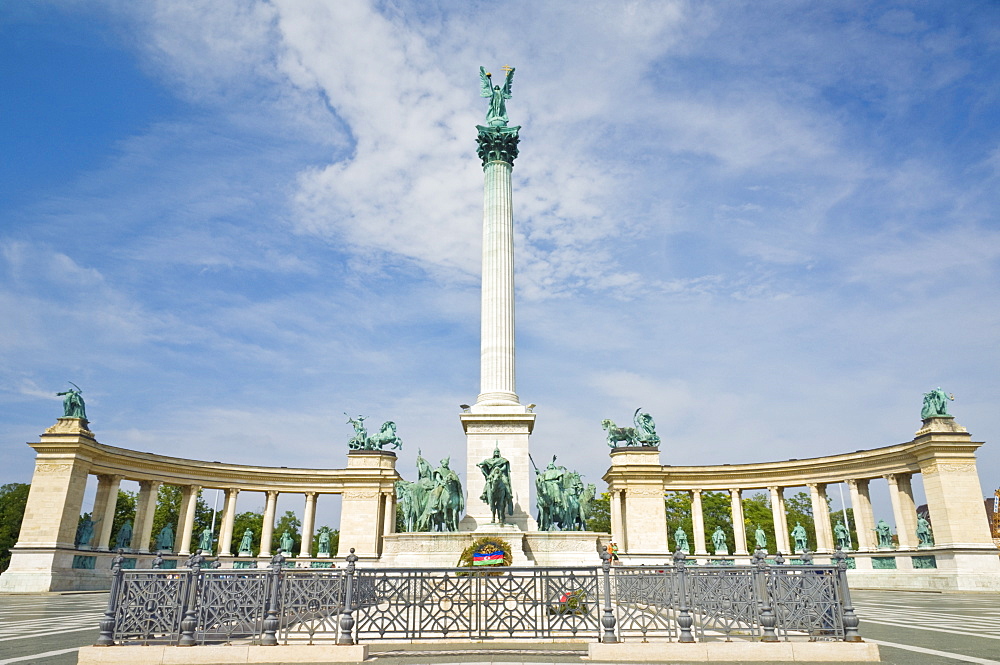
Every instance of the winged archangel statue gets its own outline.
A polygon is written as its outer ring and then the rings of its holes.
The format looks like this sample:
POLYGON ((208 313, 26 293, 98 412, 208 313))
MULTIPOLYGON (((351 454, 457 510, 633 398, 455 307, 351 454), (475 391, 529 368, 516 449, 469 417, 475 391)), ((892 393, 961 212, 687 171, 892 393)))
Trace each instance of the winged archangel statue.
POLYGON ((506 127, 508 123, 505 101, 511 98, 511 90, 514 67, 504 67, 507 73, 503 86, 492 85, 491 73, 487 72, 484 67, 480 67, 481 85, 481 96, 490 98, 490 102, 487 117, 487 125, 491 127, 506 127))

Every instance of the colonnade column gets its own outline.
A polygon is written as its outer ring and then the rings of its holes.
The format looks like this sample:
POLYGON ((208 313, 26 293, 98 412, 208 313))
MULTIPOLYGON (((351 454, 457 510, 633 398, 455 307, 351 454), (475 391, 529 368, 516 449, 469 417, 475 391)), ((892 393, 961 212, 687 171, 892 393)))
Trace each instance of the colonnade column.
POLYGON ((232 556, 232 540, 235 520, 236 503, 240 488, 227 488, 223 511, 223 519, 220 527, 219 548, 219 556, 232 556))
POLYGON ((901 473, 899 474, 889 474, 885 476, 889 484, 890 496, 897 533, 899 549, 907 549, 916 547, 916 509, 912 494, 911 475, 901 473))
POLYGON ((261 539, 259 552, 259 556, 264 557, 271 557, 271 549, 278 491, 267 491, 267 497, 263 520, 261 539))
POLYGON ((94 549, 108 551, 115 513, 119 488, 122 476, 112 475, 98 475, 98 487, 91 519, 95 522, 94 539, 90 544, 94 549))
POLYGON ((808 487, 810 491, 816 537, 816 548, 818 553, 830 553, 834 551, 833 537, 826 491, 826 484, 810 483, 808 487))
POLYGON ((702 502, 702 489, 691 490, 692 496, 692 514, 694 545, 695 555, 707 555, 704 521, 703 507, 702 502))
POLYGON ((303 514, 301 542, 299 557, 309 557, 311 554, 311 545, 315 521, 316 498, 317 492, 305 492, 305 505, 303 514))
POLYGON ((858 551, 875 551, 874 532, 874 520, 869 491, 869 481, 865 479, 851 479, 847 481, 850 491, 858 542, 858 551))
POLYGON ((731 512, 734 531, 735 545, 734 555, 748 555, 746 535, 746 528, 740 489, 730 489, 731 501, 731 512))
POLYGON ((183 498, 181 503, 179 521, 177 532, 180 545, 178 550, 178 554, 185 555, 191 554, 191 546, 196 510, 198 496, 201 489, 199 485, 191 485, 184 488, 183 498))
POLYGON ((776 551, 785 554, 791 553, 783 493, 783 487, 769 487, 772 513, 776 542, 776 551))
POLYGON ((149 551, 159 487, 161 483, 157 481, 147 480, 139 481, 140 489, 137 501, 135 522, 133 526, 133 535, 130 547, 133 552, 145 553, 149 551))
POLYGON ((391 492, 385 494, 386 498, 384 507, 383 524, 383 535, 388 535, 395 532, 396 520, 396 497, 395 492, 391 492))

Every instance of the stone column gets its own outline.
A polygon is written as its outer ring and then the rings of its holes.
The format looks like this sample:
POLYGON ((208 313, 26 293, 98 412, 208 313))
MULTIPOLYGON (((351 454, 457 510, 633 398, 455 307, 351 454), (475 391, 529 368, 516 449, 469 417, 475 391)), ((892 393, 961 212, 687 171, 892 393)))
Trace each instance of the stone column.
POLYGON ((808 487, 810 491, 816 535, 817 553, 832 553, 834 549, 833 536, 826 491, 826 484, 810 483, 808 487))
POLYGON ((868 479, 849 479, 847 482, 849 487, 858 541, 858 551, 867 552, 876 551, 876 543, 874 537, 874 518, 870 500, 868 479))
POLYGON ((305 502, 302 523, 301 545, 299 555, 301 557, 307 557, 311 556, 311 545, 315 521, 316 497, 317 492, 305 492, 305 502))
POLYGON ((191 546, 194 527, 198 494, 202 488, 196 485, 191 485, 184 488, 183 498, 181 503, 177 535, 180 546, 178 550, 178 554, 183 555, 191 554, 191 546))
POLYGON ((774 525, 777 551, 783 554, 791 554, 791 549, 789 539, 789 533, 787 525, 787 518, 784 505, 783 488, 779 487, 769 487, 773 521, 774 525))
POLYGON ((518 128, 493 128, 479 127, 479 155, 483 162, 485 180, 484 189, 483 246, 481 331, 481 391, 476 403, 491 406, 514 406, 520 404, 515 389, 514 288, 513 220, 511 174, 513 162, 517 155, 518 128))
POLYGON ((745 519, 742 504, 741 489, 730 489, 731 499, 731 512, 734 530, 735 545, 734 555, 748 555, 745 519))
POLYGON ((132 552, 145 553, 150 552, 150 544, 152 537, 153 524, 158 496, 158 490, 161 484, 159 481, 146 480, 139 481, 140 489, 137 501, 136 515, 131 546, 132 552))
POLYGON ((694 547, 694 554, 698 556, 703 556, 708 555, 706 545, 704 519, 702 501, 702 489, 695 489, 691 491, 692 497, 692 516, 694 547))
POLYGON ((220 529, 220 533, 219 556, 232 556, 232 544, 233 532, 235 524, 236 504, 240 488, 227 488, 223 511, 223 517, 220 529))
POLYGON ((119 489, 122 475, 98 475, 98 484, 94 507, 91 518, 95 523, 94 535, 91 544, 93 550, 108 551, 110 538, 113 525, 119 489))
POLYGON ((912 533, 907 524, 904 515, 900 489, 897 474, 888 474, 884 476, 888 484, 890 499, 894 521, 896 527, 898 542, 899 549, 909 549, 915 547, 915 533, 912 533))
POLYGON ((272 543, 277 498, 279 493, 276 491, 267 491, 267 496, 265 509, 263 518, 263 522, 260 547, 258 556, 263 557, 272 557, 271 549, 272 543))
POLYGON ((899 502, 903 525, 897 524, 898 533, 907 533, 906 540, 901 539, 900 543, 907 542, 910 547, 916 548, 918 544, 916 535, 917 521, 916 505, 913 497, 912 482, 912 474, 902 473, 896 475, 899 502))
POLYGON ((394 492, 385 494, 385 501, 383 519, 383 535, 387 535, 395 533, 396 525, 396 496, 394 492))

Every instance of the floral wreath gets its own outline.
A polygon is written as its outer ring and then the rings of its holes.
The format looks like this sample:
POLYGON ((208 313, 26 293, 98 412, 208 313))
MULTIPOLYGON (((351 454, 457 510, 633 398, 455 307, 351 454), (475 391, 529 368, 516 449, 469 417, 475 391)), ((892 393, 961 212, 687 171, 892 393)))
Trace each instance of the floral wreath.
MULTIPOLYGON (((503 557, 500 566, 510 566, 512 562, 511 544, 501 538, 486 536, 475 540, 461 552, 457 566, 473 568, 473 556, 475 553, 486 554, 502 551, 503 557)), ((485 573, 489 572, 481 569, 484 567, 475 567, 485 573)))

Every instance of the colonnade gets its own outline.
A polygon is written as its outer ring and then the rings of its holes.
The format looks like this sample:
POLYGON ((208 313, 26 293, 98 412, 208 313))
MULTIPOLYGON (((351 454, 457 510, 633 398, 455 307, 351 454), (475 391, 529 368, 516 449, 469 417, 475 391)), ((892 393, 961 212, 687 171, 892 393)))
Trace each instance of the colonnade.
POLYGON ((340 540, 343 551, 352 547, 361 558, 376 559, 381 555, 383 537, 395 529, 395 455, 387 451, 349 451, 344 469, 309 469, 262 467, 183 459, 123 449, 99 443, 81 418, 61 418, 30 446, 36 450, 36 463, 19 539, 12 551, 11 567, 0 577, 0 591, 48 591, 100 587, 107 584, 105 570, 90 587, 83 561, 110 549, 118 493, 123 481, 136 481, 139 486, 130 549, 135 556, 152 555, 150 546, 159 488, 165 484, 182 488, 182 495, 174 541, 175 554, 186 555, 199 548, 199 534, 194 532, 198 495, 202 489, 219 489, 225 493, 218 539, 218 555, 225 557, 238 556, 239 537, 234 532, 237 500, 241 492, 263 492, 266 498, 258 557, 269 557, 279 495, 296 494, 303 497, 302 536, 297 556, 309 557, 314 533, 317 500, 320 494, 340 494, 341 500, 340 540), (92 512, 93 534, 77 549, 77 528, 89 479, 93 474, 98 480, 92 512))
POLYGON ((854 515, 858 543, 852 543, 854 552, 882 552, 875 535, 876 521, 872 508, 871 482, 886 481, 898 539, 897 550, 918 552, 916 503, 913 491, 913 475, 921 475, 936 548, 984 553, 997 560, 986 519, 974 452, 983 443, 971 441, 970 434, 950 417, 927 418, 912 440, 902 444, 826 457, 754 464, 699 467, 661 466, 659 449, 619 448, 611 451, 612 465, 604 477, 609 487, 613 538, 623 554, 652 555, 670 552, 663 499, 665 492, 686 492, 691 496, 693 554, 708 556, 702 494, 709 491, 729 493, 735 541, 732 555, 747 556, 755 544, 747 542, 742 500, 747 491, 767 491, 772 512, 776 550, 787 554, 793 551, 785 509, 786 491, 791 488, 807 487, 815 525, 816 552, 830 554, 836 549, 827 498, 828 486, 846 482, 854 515))

